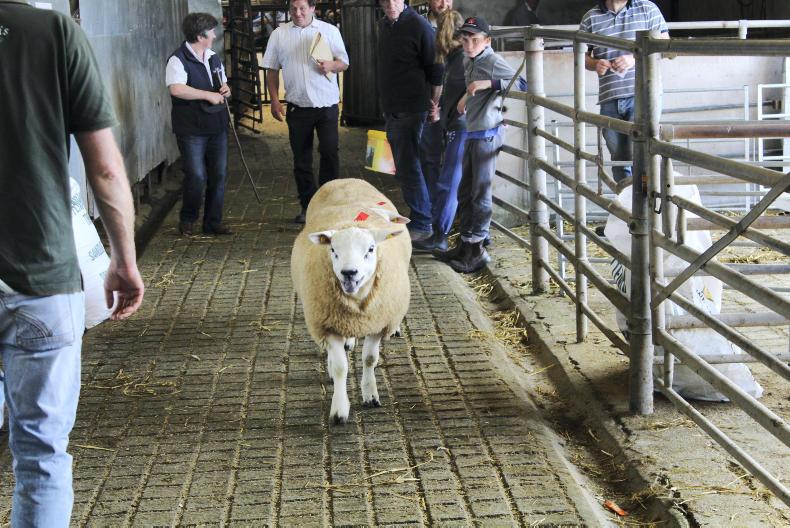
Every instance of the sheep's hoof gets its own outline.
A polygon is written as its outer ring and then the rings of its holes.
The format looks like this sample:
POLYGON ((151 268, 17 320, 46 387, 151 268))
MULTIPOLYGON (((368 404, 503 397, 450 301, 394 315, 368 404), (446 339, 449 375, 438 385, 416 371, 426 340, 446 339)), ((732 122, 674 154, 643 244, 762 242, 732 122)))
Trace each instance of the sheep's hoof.
POLYGON ((399 338, 403 336, 402 332, 400 328, 397 328, 393 334, 393 336, 399 338))
POLYGON ((348 422, 348 417, 342 417, 338 415, 334 415, 331 419, 333 425, 344 425, 348 422))
POLYGON ((353 350, 356 344, 356 338, 350 338, 346 340, 344 344, 344 348, 346 352, 349 352, 353 350))
POLYGON ((369 401, 364 401, 363 403, 363 407, 370 408, 382 407, 381 406, 381 404, 378 398, 373 398, 369 401))

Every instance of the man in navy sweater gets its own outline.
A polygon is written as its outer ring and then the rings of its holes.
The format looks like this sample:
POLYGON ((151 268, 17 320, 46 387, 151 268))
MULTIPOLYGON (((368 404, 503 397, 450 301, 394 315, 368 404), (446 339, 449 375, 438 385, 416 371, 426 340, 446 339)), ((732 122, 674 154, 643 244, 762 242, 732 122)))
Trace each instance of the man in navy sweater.
POLYGON ((419 147, 423 126, 432 104, 437 104, 441 93, 443 65, 435 62, 435 35, 428 21, 404 4, 404 0, 380 0, 380 5, 386 16, 379 22, 377 77, 378 87, 386 123, 387 138, 392 148, 396 171, 405 202, 411 208, 409 229, 414 249, 429 250, 432 233, 431 205, 426 183, 420 166, 419 147))

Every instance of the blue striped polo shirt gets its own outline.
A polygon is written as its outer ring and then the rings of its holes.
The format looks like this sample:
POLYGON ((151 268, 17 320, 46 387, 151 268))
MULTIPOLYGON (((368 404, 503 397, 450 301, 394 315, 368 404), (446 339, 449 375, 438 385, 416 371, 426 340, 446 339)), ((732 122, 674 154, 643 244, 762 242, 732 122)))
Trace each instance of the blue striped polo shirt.
MULTIPOLYGON (((647 0, 630 0, 617 14, 606 7, 605 1, 601 0, 598 6, 590 10, 584 15, 580 24, 581 31, 635 41, 637 31, 652 30, 657 30, 662 33, 669 32, 663 15, 655 4, 647 0)), ((599 78, 599 104, 609 100, 630 97, 634 96, 635 84, 635 69, 631 67, 622 78, 611 70, 599 78)), ((629 52, 590 45, 590 52, 593 58, 611 60, 629 52)))

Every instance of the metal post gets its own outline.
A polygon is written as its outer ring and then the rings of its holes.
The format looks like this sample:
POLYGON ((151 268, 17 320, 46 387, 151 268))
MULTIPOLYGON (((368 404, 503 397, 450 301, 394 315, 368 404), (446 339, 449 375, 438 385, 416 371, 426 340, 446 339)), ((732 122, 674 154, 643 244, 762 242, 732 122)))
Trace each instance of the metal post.
POLYGON ((651 103, 647 88, 658 81, 655 77, 656 72, 649 67, 649 59, 641 50, 646 50, 650 35, 645 31, 637 33, 637 49, 634 54, 636 59, 635 120, 637 131, 633 141, 634 148, 632 198, 632 213, 629 228, 631 235, 631 254, 630 315, 628 319, 630 337, 629 400, 631 412, 643 415, 653 413, 653 380, 652 376, 653 356, 650 299, 650 276, 649 265, 650 249, 648 211, 647 180, 650 160, 647 141, 651 135, 651 103))
MULTIPOLYGON (((662 221, 662 216, 671 218, 671 205, 666 199, 667 195, 671 195, 672 190, 668 188, 673 180, 671 158, 664 158, 667 162, 662 166, 660 156, 651 155, 646 159, 647 183, 650 193, 649 203, 651 207, 649 218, 650 233, 672 224, 662 221)), ((644 56, 645 75, 643 79, 644 85, 645 119, 646 131, 649 138, 657 138, 660 131, 660 117, 662 92, 661 87, 660 55, 654 53, 644 56)), ((650 245, 651 275, 657 284, 665 285, 663 260, 665 252, 651 241, 653 236, 649 236, 650 245)), ((653 334, 653 343, 657 340, 657 333, 665 328, 666 301, 655 307, 652 314, 653 334)), ((664 348, 663 380, 666 387, 672 387, 674 359, 669 350, 664 348)), ((659 38, 659 33, 655 31, 650 33, 650 38, 659 38)))
MULTIPOLYGON (((542 266, 542 262, 549 262, 548 249, 548 243, 539 233, 538 227, 549 228, 547 205, 538 198, 539 194, 546 194, 546 173, 537 167, 534 160, 538 159, 545 161, 546 157, 545 146, 545 139, 536 133, 536 129, 545 129, 544 122, 544 111, 543 107, 528 101, 528 129, 530 198, 530 242, 532 250, 531 258, 533 294, 548 292, 549 284, 549 275, 542 266)), ((532 95, 544 96, 543 69, 543 52, 544 46, 543 39, 539 37, 533 39, 529 33, 525 41, 526 72, 527 78, 527 92, 532 95)))
MULTIPOLYGON (((563 281, 567 279, 566 272, 566 267, 567 260, 563 254, 557 251, 559 274, 563 281)), ((561 216, 555 214, 555 220, 557 235, 562 241, 565 235, 564 228, 564 222, 561 216)), ((561 209, 563 208, 562 188, 562 184, 559 180, 555 180, 555 189, 556 191, 555 200, 561 209)), ((553 150, 554 165, 559 168, 561 153, 559 144, 554 143, 553 150)), ((560 139, 560 130, 556 120, 552 120, 553 130, 553 134, 556 138, 560 139)), ((560 288, 560 296, 565 294, 560 288)))
POLYGON ((748 20, 739 20, 738 23, 738 38, 741 39, 745 40, 747 38, 748 26, 748 20))
MULTIPOLYGON (((585 56, 587 52, 587 44, 577 41, 574 45, 574 108, 578 111, 584 111, 586 106, 585 65, 585 56)), ((586 339, 588 331, 588 320, 581 307, 587 304, 587 278, 582 270, 583 266, 575 265, 574 270, 575 274, 576 312, 576 332, 577 342, 582 342, 586 339)), ((574 193, 574 214, 576 221, 574 233, 575 253, 579 262, 587 263, 587 239, 579 225, 586 225, 586 202, 583 196, 578 193, 574 193)), ((585 149, 586 141, 586 126, 584 122, 574 120, 574 145, 576 149, 574 164, 575 183, 586 185, 586 161, 578 154, 585 149)))

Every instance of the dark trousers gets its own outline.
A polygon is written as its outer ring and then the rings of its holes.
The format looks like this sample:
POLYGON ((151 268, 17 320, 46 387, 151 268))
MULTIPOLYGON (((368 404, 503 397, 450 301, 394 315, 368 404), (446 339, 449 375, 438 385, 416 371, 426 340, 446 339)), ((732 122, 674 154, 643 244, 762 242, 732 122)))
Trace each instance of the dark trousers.
POLYGON ((493 211, 492 192, 492 182, 495 171, 497 156, 503 142, 504 131, 500 129, 493 137, 472 139, 467 137, 463 157, 463 174, 458 192, 458 206, 460 221, 460 230, 462 241, 474 243, 482 241, 489 236, 489 229, 493 211))
POLYGON ((391 146, 396 169, 396 177, 400 184, 404 201, 410 208, 410 217, 409 232, 432 233, 431 203, 427 185, 423 175, 419 157, 421 135, 426 118, 427 112, 417 112, 415 113, 385 113, 387 139, 391 146))
POLYGON ((194 222, 198 219, 202 203, 205 199, 203 219, 203 228, 208 231, 221 225, 223 210, 225 182, 227 170, 227 132, 224 130, 216 134, 203 136, 177 136, 177 142, 182 159, 184 174, 182 205, 180 216, 182 222, 194 222))
POLYGON ((289 133, 289 140, 294 160, 294 174, 301 207, 305 209, 317 189, 313 173, 313 147, 314 131, 317 135, 320 159, 318 186, 337 178, 339 174, 338 105, 320 108, 299 107, 289 103, 287 107, 286 117, 289 133))

